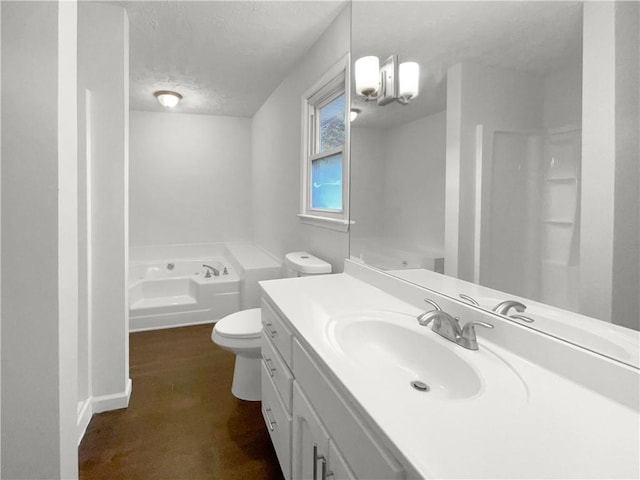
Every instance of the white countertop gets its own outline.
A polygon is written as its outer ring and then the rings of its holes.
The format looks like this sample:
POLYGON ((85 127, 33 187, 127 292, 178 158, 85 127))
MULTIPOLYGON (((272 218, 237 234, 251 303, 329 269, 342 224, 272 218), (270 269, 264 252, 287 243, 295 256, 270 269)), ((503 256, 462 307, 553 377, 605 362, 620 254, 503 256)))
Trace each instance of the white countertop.
POLYGON ((260 282, 264 291, 292 323, 297 332, 325 363, 372 421, 379 427, 417 473, 427 478, 639 478, 640 437, 638 412, 537 365, 488 340, 491 336, 478 331, 479 351, 469 351, 444 339, 415 322, 410 326, 417 335, 430 335, 472 366, 482 378, 482 389, 470 398, 442 399, 415 391, 374 369, 362 369, 330 341, 335 317, 362 311, 391 311, 416 316, 421 310, 347 274, 321 276, 260 282))

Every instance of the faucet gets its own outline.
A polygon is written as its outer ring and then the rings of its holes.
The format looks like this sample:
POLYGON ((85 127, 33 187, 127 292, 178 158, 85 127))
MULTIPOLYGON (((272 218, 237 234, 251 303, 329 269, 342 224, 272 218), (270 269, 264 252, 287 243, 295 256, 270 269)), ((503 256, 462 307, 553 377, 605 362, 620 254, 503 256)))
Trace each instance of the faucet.
POLYGON ((417 317, 418 323, 423 326, 427 326, 433 321, 432 331, 451 341, 457 343, 457 340, 461 333, 461 329, 457 318, 455 318, 446 312, 439 310, 433 310, 422 314, 417 317))
POLYGON ((484 322, 468 322, 462 329, 459 324, 459 318, 452 316, 446 312, 442 311, 440 307, 433 301, 426 299, 424 300, 434 306, 435 310, 424 312, 417 317, 418 323, 423 326, 427 326, 433 321, 432 331, 464 348, 471 350, 478 350, 478 345, 475 330, 475 326, 480 326, 491 329, 494 328, 491 324, 484 322))
POLYGON ((210 278, 212 275, 213 272, 213 276, 219 276, 220 274, 219 270, 211 266, 204 264, 202 266, 207 269, 205 276, 205 278, 210 278))
POLYGON ((505 300, 496 305, 492 310, 496 313, 506 316, 511 308, 513 308, 518 312, 525 312, 526 306, 519 301, 511 300, 505 300))
POLYGON ((475 306, 477 306, 479 307, 480 305, 474 298, 468 295, 460 293, 459 296, 462 299, 475 306))

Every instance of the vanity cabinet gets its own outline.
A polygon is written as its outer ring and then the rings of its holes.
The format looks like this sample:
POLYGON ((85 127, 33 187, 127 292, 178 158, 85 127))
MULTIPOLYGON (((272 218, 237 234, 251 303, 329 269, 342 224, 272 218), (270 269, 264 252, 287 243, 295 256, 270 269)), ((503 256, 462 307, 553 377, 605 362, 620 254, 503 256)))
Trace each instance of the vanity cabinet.
POLYGON ((332 479, 357 479, 330 437, 309 401, 296 382, 293 391, 293 403, 292 468, 293 478, 306 479, 310 478, 323 480, 332 479))
POLYGON ((263 299, 261 307, 261 314, 263 327, 261 351, 262 359, 261 389, 262 397, 262 413, 282 470, 286 479, 291 479, 291 459, 292 417, 291 417, 293 377, 290 367, 291 363, 291 348, 292 336, 290 331, 271 307, 263 299))
POLYGON ((288 479, 346 480, 359 478, 388 480, 405 478, 404 470, 385 445, 384 441, 375 434, 351 401, 346 400, 335 380, 326 375, 326 368, 294 333, 294 329, 287 319, 280 315, 268 299, 263 297, 262 304, 263 336, 262 341, 262 405, 263 415, 284 475, 288 479))

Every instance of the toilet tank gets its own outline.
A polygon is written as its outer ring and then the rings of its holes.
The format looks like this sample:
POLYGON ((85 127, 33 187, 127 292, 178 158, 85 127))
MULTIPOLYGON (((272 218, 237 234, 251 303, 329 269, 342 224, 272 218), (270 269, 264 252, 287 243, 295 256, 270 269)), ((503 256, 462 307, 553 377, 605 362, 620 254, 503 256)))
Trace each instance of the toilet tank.
POLYGON ((330 264, 306 252, 293 252, 285 255, 285 277, 298 277, 332 273, 331 272, 332 268, 330 264))

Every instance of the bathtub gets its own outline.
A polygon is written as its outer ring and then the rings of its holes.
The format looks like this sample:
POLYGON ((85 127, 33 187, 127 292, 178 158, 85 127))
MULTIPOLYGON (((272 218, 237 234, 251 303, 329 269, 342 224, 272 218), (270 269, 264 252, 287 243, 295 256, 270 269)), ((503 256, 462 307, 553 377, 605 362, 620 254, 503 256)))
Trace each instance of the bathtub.
POLYGON ((240 278, 238 272, 225 257, 131 263, 129 273, 129 305, 130 331, 136 331, 212 322, 240 309, 240 278), (207 265, 217 270, 220 274, 207 276, 207 268, 202 265, 207 265))
POLYGON ((381 239, 354 239, 350 246, 351 254, 350 258, 367 264, 383 270, 419 269, 422 268, 440 273, 444 273, 444 259, 442 253, 435 250, 417 249, 411 250, 398 248, 381 239))

